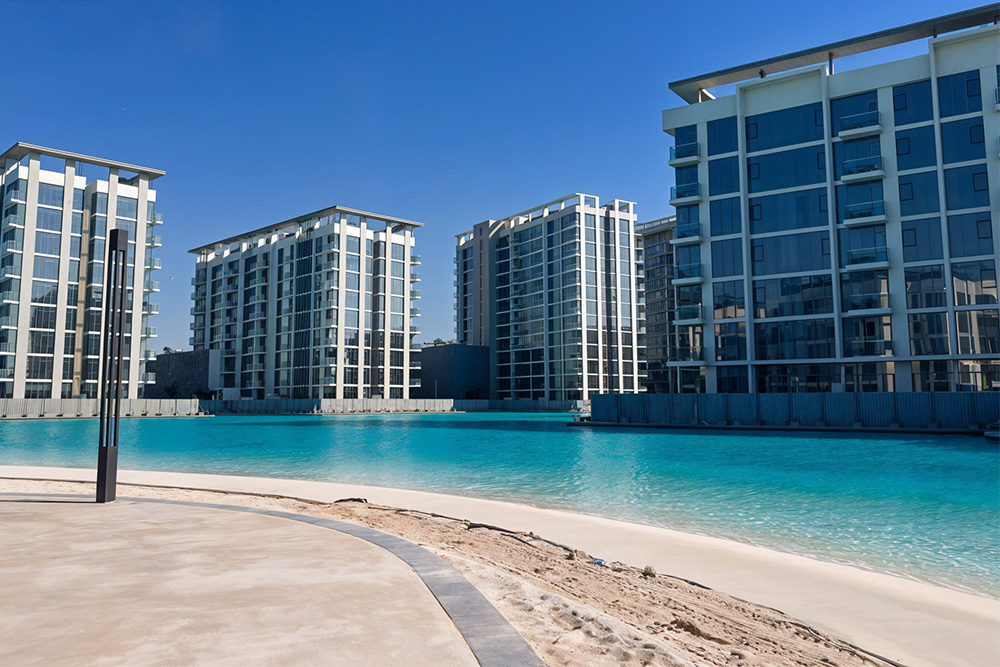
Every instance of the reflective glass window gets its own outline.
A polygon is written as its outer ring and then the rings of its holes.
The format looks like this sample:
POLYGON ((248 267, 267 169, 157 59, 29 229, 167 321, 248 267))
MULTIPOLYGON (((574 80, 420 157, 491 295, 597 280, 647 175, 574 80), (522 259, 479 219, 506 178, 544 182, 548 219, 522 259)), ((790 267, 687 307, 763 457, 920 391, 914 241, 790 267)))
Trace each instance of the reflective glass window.
POLYGON ((825 150, 823 146, 814 146, 775 153, 757 157, 747 158, 748 187, 750 192, 759 192, 768 190, 788 188, 824 182, 826 178, 825 163, 825 150))
POLYGON ((943 264, 931 266, 914 267, 905 269, 905 278, 907 307, 912 309, 925 308, 935 308, 947 306, 943 264))
POLYGON ((932 93, 930 80, 893 87, 893 100, 894 124, 898 126, 933 120, 932 93))
POLYGON ((900 216, 906 216, 927 213, 932 213, 940 211, 940 204, 938 190, 937 172, 931 171, 899 177, 898 182, 900 205, 900 216))
POLYGON ((753 303, 755 318, 786 317, 832 313, 834 309, 832 277, 828 274, 761 280, 755 280, 753 284, 753 303))
POLYGON ((743 280, 713 282, 713 297, 714 319, 736 318, 745 316, 745 307, 744 284, 743 280))
POLYGON ((960 257, 991 254, 993 250, 993 244, 991 216, 989 212, 948 216, 948 222, 950 253, 952 257, 960 257))
POLYGON ((710 196, 720 195, 739 191, 740 187, 739 174, 739 157, 732 157, 709 161, 708 165, 709 171, 709 192, 710 196))
POLYGON ((814 189, 761 197, 751 198, 748 203, 749 207, 750 231, 755 234, 828 225, 826 188, 814 189))
POLYGON ((712 236, 741 233, 740 197, 734 197, 725 199, 711 201, 709 205, 710 210, 711 232, 712 236))
POLYGON ((831 100, 831 136, 837 136, 840 129, 842 119, 878 110, 876 90, 831 100))
POLYGON ((897 170, 902 171, 925 167, 933 166, 937 163, 934 127, 930 125, 913 129, 896 131, 896 142, 897 170))
POLYGON ((821 102, 746 117, 746 134, 747 152, 752 152, 823 139, 823 111, 821 102))
POLYGON ((986 158, 984 129, 982 117, 978 117, 941 124, 943 159, 945 164, 986 158))
POLYGON ((709 121, 707 124, 707 130, 708 148, 707 152, 709 156, 738 151, 737 124, 737 120, 735 116, 709 121))
POLYGON ((822 231, 762 238, 752 240, 751 252, 753 275, 763 275, 817 270, 830 268, 830 245, 828 232, 822 231))
POLYGON ((998 303, 997 282, 995 260, 988 260, 956 263, 952 264, 952 280, 955 291, 955 305, 962 306, 994 304, 998 303))
POLYGON ((941 355, 950 353, 947 313, 943 312, 939 313, 912 313, 908 315, 908 319, 910 339, 910 355, 941 355))
POLYGON ((806 359, 836 357, 835 325, 833 319, 816 319, 755 323, 754 328, 754 340, 757 360, 806 359))
POLYGON ((944 171, 947 210, 955 210, 990 206, 990 200, 987 166, 984 164, 948 169, 944 171))
POLYGON ((719 277, 735 275, 741 275, 743 270, 742 239, 732 239, 712 242, 712 277, 719 277))
POLYGON ((982 110, 982 103, 980 81, 978 69, 966 72, 955 74, 938 78, 938 97, 940 116, 943 118, 982 110))
POLYGON ((904 262, 910 262, 937 259, 941 259, 943 254, 940 219, 936 217, 903 221, 901 225, 903 256, 904 262))

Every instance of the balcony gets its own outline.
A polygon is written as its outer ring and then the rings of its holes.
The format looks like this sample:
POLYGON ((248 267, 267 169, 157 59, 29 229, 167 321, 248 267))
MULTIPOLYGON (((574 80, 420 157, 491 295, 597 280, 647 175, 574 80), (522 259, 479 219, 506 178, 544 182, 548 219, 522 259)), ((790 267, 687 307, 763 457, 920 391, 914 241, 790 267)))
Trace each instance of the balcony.
POLYGON ((411 272, 409 278, 411 282, 416 282, 421 280, 421 274, 418 272, 411 272))
POLYGON ((17 327, 17 318, 12 316, 4 316, 0 318, 0 327, 17 327))
POLYGON ((5 278, 9 277, 12 278, 21 278, 21 268, 22 267, 18 266, 9 265, 7 266, 0 267, 0 277, 5 278))
POLYGON ((409 313, 411 317, 418 317, 422 314, 419 308, 410 308, 409 313))
POLYGON ((161 258, 149 258, 146 264, 146 270, 158 270, 162 268, 162 262, 161 258))
POLYGON ((17 302, 19 299, 19 294, 16 292, 7 290, 9 291, 0 292, 0 301, 10 301, 17 302))
POLYGON ((249 280, 246 284, 247 287, 252 287, 268 283, 267 276, 259 275, 249 280))
POLYGON ((163 225, 163 215, 155 212, 151 220, 147 220, 147 224, 152 226, 163 225))
POLYGON ((319 378, 319 384, 322 386, 336 386, 337 382, 336 376, 327 376, 319 378))
POLYGON ((675 324, 693 324, 702 321, 702 304, 692 304, 678 307, 675 312, 674 320, 675 324))
POLYGON ((258 362, 244 365, 242 370, 247 372, 256 371, 262 371, 266 370, 266 364, 258 362))
POLYGON ((703 359, 703 350, 701 347, 679 346, 674 349, 673 360, 681 362, 701 362, 703 359))
POLYGON ((265 294, 256 293, 245 299, 247 304, 251 304, 266 301, 268 296, 265 294))
POLYGON ((838 135, 841 138, 851 138, 865 136, 881 132, 880 119, 880 113, 877 111, 870 111, 843 117, 840 120, 838 135))
POLYGON ((878 222, 883 222, 887 221, 884 201, 880 200, 846 205, 843 223, 848 226, 870 224, 878 222))
POLYGON ((700 243, 702 240, 702 228, 700 223, 693 223, 689 222, 676 227, 673 238, 669 241, 672 245, 676 245, 690 243, 700 243))
POLYGON ((190 310, 190 315, 203 314, 206 312, 206 308, 204 304, 193 306, 190 310))
POLYGON ((880 268, 888 266, 888 253, 885 245, 876 247, 857 249, 847 251, 847 270, 861 269, 880 268))
POLYGON ((22 252, 22 240, 9 240, 4 242, 0 248, 0 252, 6 253, 13 252, 22 252))
POLYGON ((143 353, 141 357, 144 360, 148 361, 156 359, 156 351, 147 349, 143 353))
POLYGON ((870 156, 867 157, 844 161, 843 166, 841 180, 846 183, 860 181, 880 179, 884 177, 882 156, 870 156))
POLYGON ((142 328, 142 336, 148 338, 157 337, 157 327, 151 327, 147 326, 147 327, 142 328))
POLYGON ((15 353, 15 343, 11 342, 6 342, 4 343, 0 343, 0 353, 15 353))
POLYGON ((4 194, 3 200, 5 205, 11 201, 25 202, 27 201, 26 194, 18 190, 10 190, 4 194))
POLYGON ((420 291, 415 289, 411 289, 410 292, 410 298, 413 299, 419 299, 421 295, 420 291))
POLYGON ((410 369, 420 369, 421 367, 421 362, 418 360, 411 360, 409 366, 410 369))
MULTIPOLYGON (((879 293, 851 294, 845 295, 845 308, 847 312, 860 311, 889 311, 889 294, 884 292, 879 293)), ((866 314, 876 314, 878 313, 866 312, 866 314)))
POLYGON ((696 284, 702 282, 702 264, 698 263, 693 264, 679 265, 672 266, 672 281, 674 285, 696 284))
POLYGON ((680 205, 697 203, 701 201, 700 187, 700 183, 690 183, 688 184, 672 186, 670 192, 670 205, 675 206, 680 205))
POLYGON ((151 315, 159 314, 159 304, 143 304, 143 313, 151 315))
POLYGON ((415 325, 411 325, 410 328, 409 333, 412 334, 420 334, 421 332, 421 328, 415 325))
POLYGON ((873 339, 856 339, 847 341, 847 356, 886 356, 893 354, 893 343, 891 340, 873 339))
POLYGON ((995 91, 994 100, 995 98, 995 109, 996 111, 1000 111, 1000 87, 998 87, 995 91))
POLYGON ((672 146, 670 150, 669 166, 676 167, 691 164, 698 162, 700 158, 700 148, 697 142, 672 146))
POLYGON ((155 384, 156 377, 156 373, 147 372, 139 375, 139 381, 146 384, 155 384))
POLYGON ((409 387, 413 388, 415 387, 419 387, 421 386, 421 382, 420 378, 412 378, 412 376, 409 380, 409 387))
POLYGON ((252 346, 248 346, 244 353, 247 354, 261 354, 266 352, 265 346, 259 345, 255 346, 251 345, 252 346))
POLYGON ((160 285, 159 281, 148 280, 144 282, 144 290, 148 292, 156 292, 160 291, 160 285))
POLYGON ((413 265, 420 265, 421 263, 421 256, 419 255, 413 254, 415 255, 411 255, 410 261, 412 266, 413 265))
POLYGON ((162 237, 160 236, 155 235, 147 237, 147 245, 153 247, 158 247, 162 246, 162 237))
POLYGON ((265 387, 265 381, 258 379, 250 379, 242 382, 242 388, 249 389, 260 389, 265 387))

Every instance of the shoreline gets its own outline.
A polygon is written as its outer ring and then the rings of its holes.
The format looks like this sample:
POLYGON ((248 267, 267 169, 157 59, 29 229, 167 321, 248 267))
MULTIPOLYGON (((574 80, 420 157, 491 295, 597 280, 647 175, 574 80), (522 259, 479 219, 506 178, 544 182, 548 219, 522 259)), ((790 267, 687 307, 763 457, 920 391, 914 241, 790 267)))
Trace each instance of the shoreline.
MULTIPOLYGON (((651 564, 656 570, 788 613, 886 657, 910 665, 954 664, 955 656, 966 656, 967 665, 1000 663, 1000 601, 993 598, 898 576, 749 544, 740 541, 532 505, 420 491, 327 482, 205 474, 121 470, 118 479, 123 484, 250 494, 320 503, 361 496, 374 503, 462 518, 540 535, 579 548, 596 557, 624 562, 639 567, 651 564)), ((85 469, 16 466, 0 466, 0 477, 57 481, 94 482, 95 470, 85 469)))

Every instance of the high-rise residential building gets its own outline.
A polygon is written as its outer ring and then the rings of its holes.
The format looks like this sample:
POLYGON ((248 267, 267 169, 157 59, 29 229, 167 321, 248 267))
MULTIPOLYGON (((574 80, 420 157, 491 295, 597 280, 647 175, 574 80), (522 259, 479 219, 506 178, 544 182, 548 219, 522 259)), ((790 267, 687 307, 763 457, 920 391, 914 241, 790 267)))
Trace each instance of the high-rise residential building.
POLYGON ((498 220, 486 220, 457 238, 456 265, 456 333, 458 343, 490 346, 490 398, 580 400, 601 392, 638 392, 645 374, 643 282, 641 237, 636 233, 635 203, 616 199, 601 205, 597 196, 574 194, 498 220))
POLYGON ((142 398, 144 385, 153 381, 144 364, 154 353, 146 345, 157 333, 147 320, 159 307, 150 301, 160 284, 150 278, 161 262, 152 252, 162 244, 154 229, 163 219, 155 210, 156 194, 149 183, 164 175, 164 171, 17 142, 2 155, 3 212, 0 227, 0 398, 98 398, 102 373, 100 361, 104 327, 106 239, 111 228, 128 231, 125 343, 125 398, 142 398))
POLYGON ((678 370, 669 364, 671 357, 671 339, 668 321, 675 316, 674 293, 671 282, 671 268, 673 264, 673 237, 675 229, 675 216, 670 216, 636 225, 641 235, 645 273, 646 339, 646 355, 647 377, 645 383, 646 391, 656 393, 668 393, 677 391, 678 370))
POLYGON ((672 284, 675 296, 670 365, 678 370, 678 391, 739 392, 835 391, 938 391, 1000 388, 1000 337, 997 299, 1000 103, 1000 33, 996 4, 676 82, 670 88, 690 104, 662 112, 663 130, 675 137, 670 158, 676 181, 670 200, 676 211, 672 284), (926 54, 834 73, 838 58, 929 37, 926 54), (715 99, 710 89, 721 86, 732 93, 715 99))
POLYGON ((306 398, 409 398, 410 388, 420 381, 410 376, 412 337, 420 332, 416 324, 420 257, 414 253, 414 232, 422 223, 335 206, 191 249, 196 256, 191 343, 195 349, 221 349, 220 386, 223 399, 306 398))

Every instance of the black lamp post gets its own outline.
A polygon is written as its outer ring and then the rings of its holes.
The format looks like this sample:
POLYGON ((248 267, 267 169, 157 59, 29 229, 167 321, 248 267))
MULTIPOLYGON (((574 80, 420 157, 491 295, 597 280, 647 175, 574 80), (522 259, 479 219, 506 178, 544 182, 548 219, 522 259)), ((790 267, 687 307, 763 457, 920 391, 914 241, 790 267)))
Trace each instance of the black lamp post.
POLYGON ((117 469, 119 433, 124 367, 126 272, 128 234, 126 230, 114 229, 108 233, 108 252, 105 267, 105 313, 104 342, 102 347, 101 366, 103 371, 100 396, 99 454, 97 476, 96 502, 101 503, 113 502, 116 498, 117 469))

